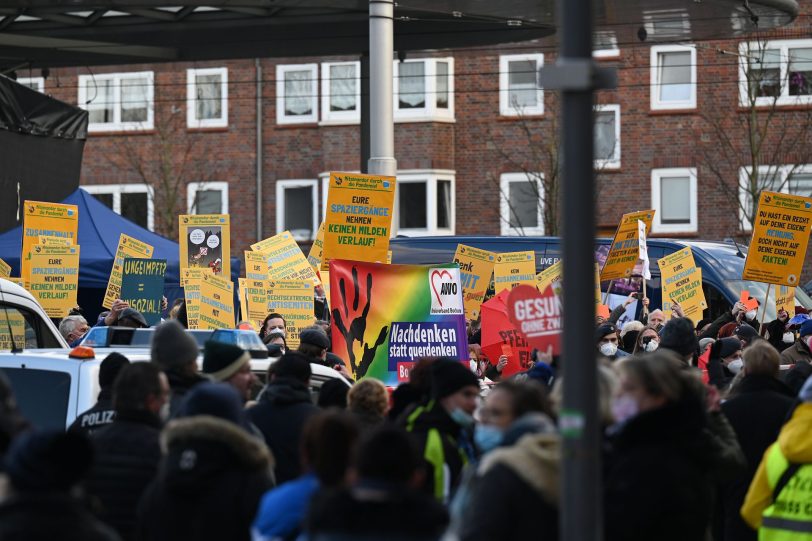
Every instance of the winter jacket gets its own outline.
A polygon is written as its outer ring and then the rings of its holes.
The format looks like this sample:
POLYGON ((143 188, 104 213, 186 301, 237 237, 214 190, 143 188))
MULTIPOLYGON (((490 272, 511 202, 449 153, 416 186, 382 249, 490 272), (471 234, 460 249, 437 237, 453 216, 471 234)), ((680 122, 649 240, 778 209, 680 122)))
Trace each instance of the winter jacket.
POLYGON ((765 339, 780 352, 792 344, 783 343, 783 336, 787 320, 783 321, 776 319, 764 325, 766 330, 765 339))
MULTIPOLYGON (((810 430, 812 426, 812 403, 801 403, 795 410, 790 420, 781 430, 776 443, 784 456, 790 463, 807 464, 812 464, 812 438, 810 438, 810 430)), ((748 491, 743 505, 741 509, 741 515, 747 524, 754 528, 760 528, 764 510, 772 504, 772 491, 768 481, 766 467, 766 459, 769 452, 769 447, 758 467, 748 491)))
POLYGON ((790 365, 802 362, 812 362, 812 354, 807 346, 800 337, 793 345, 785 349, 781 353, 781 365, 790 365))
POLYGON ((709 338, 718 339, 719 330, 726 324, 735 321, 735 318, 730 310, 727 310, 711 323, 705 331, 698 335, 697 339, 709 338))
POLYGON ((710 521, 713 481, 709 473, 715 467, 719 451, 707 428, 707 418, 702 401, 698 399, 686 399, 652 410, 646 411, 617 426, 609 441, 610 449, 607 455, 604 484, 605 541, 704 541, 710 521))
POLYGON ((195 416, 171 421, 162 434, 161 443, 164 454, 157 477, 143 495, 138 512, 138 538, 147 541, 173 541, 183 539, 199 541, 250 540, 250 529, 261 497, 273 484, 271 457, 264 443, 239 426, 219 418, 208 416, 195 416))
POLYGON ((202 375, 197 373, 191 374, 183 374, 172 371, 165 371, 170 388, 170 417, 174 417, 187 393, 197 384, 209 381, 209 379, 202 375))
POLYGON ((95 500, 96 514, 103 521, 114 528, 124 540, 134 539, 137 505, 143 492, 156 475, 161 457, 160 440, 161 423, 158 417, 147 411, 125 411, 118 412, 114 422, 92 434, 91 439, 94 449, 94 465, 85 484, 88 495, 95 500))
POLYGON ((275 474, 277 483, 284 483, 293 480, 301 475, 300 449, 299 444, 303 428, 307 420, 321 410, 312 403, 309 388, 303 383, 291 378, 278 378, 269 383, 258 404, 248 410, 248 418, 262 434, 275 459, 275 474))
POLYGON ((26 493, 14 495, 0 504, 0 539, 6 541, 120 541, 120 537, 111 529, 95 518, 74 499, 66 494, 54 493, 26 493))
POLYGON ((756 532, 749 528, 742 520, 739 512, 748 488, 764 452, 774 442, 794 403, 791 391, 779 380, 769 376, 749 375, 744 377, 737 386, 735 395, 723 403, 721 408, 734 430, 747 462, 746 470, 721 486, 715 510, 714 525, 715 538, 719 541, 755 541, 757 537, 756 532))
POLYGON ((417 407, 407 415, 404 422, 406 430, 415 436, 415 440, 424 462, 426 474, 422 488, 427 493, 435 497, 439 502, 448 503, 461 480, 463 468, 475 459, 471 435, 452 419, 442 406, 435 400, 431 400, 427 404, 417 407))
POLYGON ((533 434, 523 437, 514 447, 500 448, 484 456, 477 472, 477 477, 469 503, 463 513, 459 535, 460 541, 518 541, 528 539, 543 541, 558 541, 559 474, 560 468, 560 437, 556 434, 533 434))
POLYGON ((442 505, 422 492, 403 486, 362 479, 352 487, 321 492, 314 497, 307 520, 308 541, 375 541, 386 540, 437 541, 441 539, 448 523, 448 513, 442 505))
POLYGON ((95 431, 112 423, 115 416, 115 412, 112 405, 112 389, 103 389, 99 392, 97 403, 92 407, 79 415, 71 425, 68 430, 74 432, 80 432, 89 436, 95 431))
POLYGON ((312 497, 319 491, 320 483, 314 473, 308 473, 295 480, 283 484, 269 491, 262 497, 256 517, 252 526, 252 537, 253 541, 295 540, 304 528, 304 522, 312 497))

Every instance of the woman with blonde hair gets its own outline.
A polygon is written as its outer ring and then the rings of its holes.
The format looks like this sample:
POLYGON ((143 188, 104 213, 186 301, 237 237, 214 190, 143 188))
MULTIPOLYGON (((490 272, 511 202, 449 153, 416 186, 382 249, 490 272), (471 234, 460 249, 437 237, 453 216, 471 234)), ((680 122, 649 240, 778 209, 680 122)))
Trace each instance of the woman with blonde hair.
POLYGON ((355 383, 349 391, 347 398, 348 402, 347 406, 349 411, 356 419, 365 432, 383 423, 389 410, 389 397, 387 389, 383 383, 373 378, 366 378, 355 383))

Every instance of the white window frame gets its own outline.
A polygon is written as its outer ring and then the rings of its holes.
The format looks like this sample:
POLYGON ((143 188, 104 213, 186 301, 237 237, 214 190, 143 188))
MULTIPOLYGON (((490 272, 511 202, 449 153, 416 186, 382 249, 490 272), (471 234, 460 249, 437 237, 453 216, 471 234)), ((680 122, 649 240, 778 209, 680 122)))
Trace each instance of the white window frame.
POLYGON ((18 77, 16 80, 17 83, 25 85, 32 85, 36 87, 35 90, 41 93, 44 93, 44 77, 18 77))
POLYGON ((595 168, 603 170, 610 169, 619 169, 621 166, 621 110, 619 104, 601 104, 595 106, 595 112, 613 111, 615 114, 615 130, 616 143, 611 157, 595 159, 595 168))
POLYGON ((319 91, 318 78, 318 63, 308 63, 306 64, 285 64, 276 66, 276 110, 277 124, 282 125, 317 123, 319 116, 318 95, 319 91), (284 103, 285 93, 285 74, 291 71, 310 71, 312 84, 312 95, 309 96, 311 109, 310 115, 302 115, 290 116, 285 114, 284 103))
POLYGON ((543 185, 544 173, 514 172, 512 173, 504 173, 500 175, 500 190, 499 194, 500 208, 500 227, 501 235, 506 236, 544 236, 544 221, 543 210, 545 202, 544 198, 543 185), (533 182, 535 179, 539 195, 539 205, 537 205, 537 227, 524 227, 520 229, 511 226, 509 221, 511 210, 509 202, 510 190, 509 192, 510 184, 518 182, 527 183, 533 182))
POLYGON ((211 181, 207 182, 191 182, 187 184, 187 214, 200 214, 193 210, 197 192, 200 191, 222 191, 221 201, 222 207, 220 214, 229 214, 229 183, 222 181, 211 181))
POLYGON ((110 123, 88 123, 88 132, 97 133, 121 131, 145 131, 154 129, 154 72, 150 71, 128 72, 87 75, 80 75, 78 82, 78 106, 84 109, 88 109, 88 100, 95 94, 94 85, 103 80, 113 80, 113 115, 114 121, 110 123), (144 76, 148 80, 147 93, 147 120, 143 122, 121 122, 121 79, 126 79, 144 76))
POLYGON ((454 77, 454 57, 442 57, 440 58, 426 58, 406 59, 403 63, 415 63, 420 62, 424 63, 425 91, 425 107, 404 109, 399 108, 399 70, 401 62, 397 60, 393 61, 393 109, 395 122, 455 122, 454 77), (436 102, 437 89, 436 80, 437 71, 436 67, 438 62, 448 62, 448 109, 438 108, 436 102))
POLYGON ((83 185, 80 187, 90 194, 112 194, 113 198, 113 205, 112 210, 120 215, 121 213, 121 195, 129 193, 147 193, 147 227, 150 231, 154 231, 154 194, 152 188, 145 184, 94 184, 92 185, 83 185))
POLYGON ((656 209, 652 225, 652 233, 696 233, 698 229, 698 207, 697 184, 697 167, 687 168, 668 168, 652 169, 651 176, 651 208, 656 209), (661 180, 665 177, 689 177, 689 205, 690 219, 687 224, 662 224, 661 199, 661 180))
POLYGON ((225 66, 218 68, 197 68, 187 69, 187 127, 192 129, 199 128, 220 128, 228 126, 228 70, 225 66), (197 96, 196 91, 196 77, 199 75, 219 75, 221 78, 221 117, 214 119, 196 119, 197 112, 196 105, 197 96))
POLYGON ((311 235, 308 237, 294 236, 295 241, 307 241, 315 239, 320 223, 319 217, 318 188, 319 181, 316 179, 288 179, 288 180, 276 180, 276 234, 285 231, 285 217, 286 211, 284 203, 284 193, 286 189, 308 187, 311 189, 312 207, 312 214, 311 235))
POLYGON ((747 106, 751 104, 748 91, 747 71, 749 67, 748 56, 753 54, 760 55, 762 50, 778 50, 780 54, 780 72, 781 94, 776 98, 767 96, 763 97, 756 97, 754 102, 757 107, 766 106, 806 105, 812 103, 812 95, 793 96, 789 95, 789 50, 797 48, 812 48, 812 39, 801 39, 797 40, 775 40, 764 43, 744 42, 739 44, 739 106, 747 106))
POLYGON ((602 31, 604 30, 595 32, 595 36, 593 38, 593 43, 594 45, 597 41, 596 37, 599 35, 608 37, 608 42, 613 45, 609 48, 599 48, 593 49, 592 56, 597 59, 619 58, 621 54, 618 44, 617 36, 614 31, 602 31))
POLYGON ((681 45, 659 45, 651 47, 650 56, 650 76, 651 78, 650 87, 651 110, 680 110, 695 109, 697 106, 697 52, 696 47, 681 45), (661 53, 669 53, 672 52, 690 52, 691 74, 691 96, 688 100, 674 101, 661 101, 659 98, 660 82, 660 72, 659 57, 661 53))
POLYGON ((509 73, 509 63, 513 61, 535 61, 537 70, 541 68, 544 64, 544 54, 540 53, 527 54, 503 55, 499 56, 499 89, 500 111, 501 116, 515 117, 544 114, 544 93, 543 88, 537 87, 537 99, 538 105, 533 107, 527 107, 520 110, 510 104, 509 73))
POLYGON ((321 120, 320 125, 337 125, 356 124, 360 123, 361 95, 361 81, 360 76, 361 66, 359 61, 341 61, 339 62, 322 62, 321 67, 321 120), (352 65, 355 69, 356 93, 355 92, 356 108, 354 111, 330 111, 331 89, 331 67, 341 65, 352 65))
MULTIPOLYGON (((784 165, 780 166, 768 165, 763 165, 758 167, 759 176, 764 175, 773 175, 780 187, 780 193, 789 193, 789 176, 792 174, 808 174, 812 173, 812 164, 805 164, 803 165, 784 165)), ((738 185, 739 199, 740 203, 738 211, 740 227, 742 231, 752 231, 752 225, 749 220, 745 215, 744 208, 746 205, 746 199, 747 191, 743 187, 748 181, 749 174, 752 169, 752 166, 744 166, 739 168, 738 185)), ((757 206, 759 201, 754 201, 752 205, 757 206)))
POLYGON ((436 236, 441 235, 454 235, 456 223, 456 200, 455 191, 456 185, 455 178, 457 173, 453 170, 425 169, 397 171, 397 185, 422 182, 426 182, 426 204, 427 228, 399 228, 399 206, 400 190, 396 188, 392 226, 393 234, 436 236), (451 200, 450 205, 449 228, 438 228, 436 211, 437 205, 437 181, 451 181, 451 200))

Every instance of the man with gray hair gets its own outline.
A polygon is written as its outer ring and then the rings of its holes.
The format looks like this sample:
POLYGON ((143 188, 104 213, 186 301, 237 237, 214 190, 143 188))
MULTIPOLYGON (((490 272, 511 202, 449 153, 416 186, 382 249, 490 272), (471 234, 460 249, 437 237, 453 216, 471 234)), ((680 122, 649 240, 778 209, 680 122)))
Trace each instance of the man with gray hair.
POLYGON ((62 319, 58 329, 60 333, 68 343, 70 347, 76 347, 82 339, 89 329, 88 323, 84 317, 80 315, 69 315, 62 319))

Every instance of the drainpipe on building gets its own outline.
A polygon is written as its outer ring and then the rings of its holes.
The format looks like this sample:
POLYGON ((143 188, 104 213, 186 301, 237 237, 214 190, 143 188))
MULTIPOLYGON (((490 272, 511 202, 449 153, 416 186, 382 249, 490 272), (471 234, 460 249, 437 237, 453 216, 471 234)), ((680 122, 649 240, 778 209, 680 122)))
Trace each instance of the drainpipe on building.
POLYGON ((263 201, 262 178, 263 163, 262 112, 262 69, 259 57, 255 59, 256 95, 256 180, 256 240, 259 241, 263 239, 263 201))

